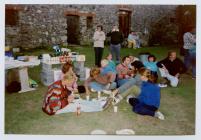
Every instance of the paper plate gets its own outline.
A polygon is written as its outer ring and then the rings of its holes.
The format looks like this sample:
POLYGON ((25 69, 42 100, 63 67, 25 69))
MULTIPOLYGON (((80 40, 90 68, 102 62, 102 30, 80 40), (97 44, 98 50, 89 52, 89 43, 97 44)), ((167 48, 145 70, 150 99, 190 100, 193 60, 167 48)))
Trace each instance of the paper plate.
POLYGON ((134 135, 136 133, 131 129, 120 129, 122 130, 117 130, 116 133, 118 135, 134 135))
POLYGON ((93 130, 91 133, 91 135, 106 135, 107 134, 104 130, 100 130, 96 129, 98 130, 93 130))

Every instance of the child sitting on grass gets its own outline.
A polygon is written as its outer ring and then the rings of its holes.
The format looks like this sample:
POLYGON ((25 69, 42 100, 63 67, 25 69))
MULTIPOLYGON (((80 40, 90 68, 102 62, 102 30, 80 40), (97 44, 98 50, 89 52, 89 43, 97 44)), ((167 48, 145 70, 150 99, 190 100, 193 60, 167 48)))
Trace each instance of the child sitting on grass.
POLYGON ((65 63, 62 68, 62 80, 65 75, 66 79, 68 79, 68 82, 66 84, 66 88, 72 92, 76 92, 78 91, 77 88, 78 87, 77 84, 77 78, 75 74, 72 69, 72 63, 73 62, 69 61, 65 63))

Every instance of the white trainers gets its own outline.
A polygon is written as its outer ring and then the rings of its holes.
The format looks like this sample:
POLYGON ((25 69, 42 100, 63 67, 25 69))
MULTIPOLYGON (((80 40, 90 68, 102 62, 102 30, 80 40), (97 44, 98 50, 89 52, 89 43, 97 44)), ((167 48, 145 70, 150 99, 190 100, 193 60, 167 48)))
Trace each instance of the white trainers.
POLYGON ((113 98, 118 94, 118 90, 116 88, 113 92, 112 90, 111 97, 113 98))
POLYGON ((112 91, 108 90, 103 90, 102 92, 106 94, 111 95, 112 91))
POLYGON ((167 87, 167 84, 158 84, 158 86, 162 88, 167 87))
POLYGON ((128 103, 129 103, 129 99, 132 98, 136 97, 133 95, 128 95, 126 101, 128 103))
POLYGON ((115 97, 114 99, 113 97, 113 100, 112 104, 113 106, 118 104, 120 101, 120 99, 115 97))
POLYGON ((123 98, 122 96, 118 94, 119 95, 116 95, 113 99, 112 105, 113 103, 113 105, 117 105, 123 98))
POLYGON ((165 118, 163 114, 159 111, 156 111, 154 116, 161 120, 164 120, 165 118))

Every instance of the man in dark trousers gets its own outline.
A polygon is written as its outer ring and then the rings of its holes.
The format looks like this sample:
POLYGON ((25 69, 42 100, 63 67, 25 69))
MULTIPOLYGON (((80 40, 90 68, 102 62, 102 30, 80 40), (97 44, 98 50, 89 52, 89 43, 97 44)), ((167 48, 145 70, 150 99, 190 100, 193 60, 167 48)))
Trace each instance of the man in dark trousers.
POLYGON ((162 77, 168 80, 169 81, 171 86, 173 87, 177 87, 179 80, 179 78, 180 74, 184 73, 186 70, 183 62, 178 58, 177 57, 176 53, 175 51, 171 51, 169 52, 168 53, 168 57, 158 62, 157 65, 159 68, 160 74, 161 72, 161 77, 162 77))
POLYGON ((107 34, 108 38, 110 35, 111 39, 110 46, 110 51, 112 55, 113 61, 116 57, 116 62, 117 64, 120 63, 120 54, 121 44, 123 41, 123 36, 121 32, 119 31, 118 26, 114 25, 112 31, 107 34))

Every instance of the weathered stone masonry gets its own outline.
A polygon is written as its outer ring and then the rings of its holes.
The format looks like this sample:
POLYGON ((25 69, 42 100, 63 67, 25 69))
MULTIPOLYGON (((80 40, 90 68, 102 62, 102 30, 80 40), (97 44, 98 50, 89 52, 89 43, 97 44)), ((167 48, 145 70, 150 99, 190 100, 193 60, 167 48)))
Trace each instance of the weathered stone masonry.
POLYGON ((5 41, 6 45, 31 48, 48 45, 57 44, 68 45, 67 27, 68 27, 67 23, 68 16, 77 16, 79 19, 79 29, 78 34, 79 38, 78 40, 80 45, 87 44, 91 44, 92 40, 93 33, 97 25, 102 24, 106 33, 111 30, 112 25, 119 24, 119 14, 118 16, 119 9, 128 10, 131 12, 131 23, 129 28, 136 31, 144 32, 146 27, 150 32, 152 23, 167 15, 174 18, 174 9, 178 6, 144 5, 128 5, 130 6, 120 5, 6 5, 6 9, 13 8, 18 11, 18 20, 15 26, 6 25, 5 36, 6 40, 5 41), (92 26, 88 27, 88 22, 92 22, 92 26))

